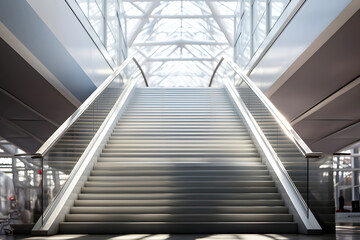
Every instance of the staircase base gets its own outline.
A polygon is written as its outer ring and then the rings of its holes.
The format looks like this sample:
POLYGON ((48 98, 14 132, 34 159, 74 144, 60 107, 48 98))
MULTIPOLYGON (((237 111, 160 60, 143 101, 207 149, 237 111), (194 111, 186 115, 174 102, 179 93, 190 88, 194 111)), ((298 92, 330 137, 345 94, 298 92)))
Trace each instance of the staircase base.
POLYGON ((64 222, 60 224, 60 233, 67 234, 141 234, 210 234, 233 234, 250 233, 272 234, 297 233, 298 231, 296 222, 261 222, 251 223, 244 222, 238 223, 230 222, 232 223, 222 222, 217 223, 181 222, 75 222, 64 222))

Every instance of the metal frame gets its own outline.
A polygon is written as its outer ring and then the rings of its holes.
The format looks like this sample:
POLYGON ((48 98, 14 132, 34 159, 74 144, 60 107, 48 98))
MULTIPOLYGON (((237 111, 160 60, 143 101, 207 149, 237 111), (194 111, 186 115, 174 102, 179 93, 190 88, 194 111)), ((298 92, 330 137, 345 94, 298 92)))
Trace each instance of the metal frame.
POLYGON ((79 21, 90 38, 98 49, 101 54, 104 58, 108 65, 113 71, 117 65, 116 65, 115 61, 109 53, 106 48, 106 47, 101 40, 98 34, 94 29, 86 15, 80 7, 76 0, 65 0, 65 1, 71 10, 79 21))
MULTIPOLYGON (((245 71, 248 76, 260 61, 274 42, 304 3, 307 0, 290 0, 287 5, 283 10, 276 22, 272 27, 271 22, 270 16, 272 10, 270 4, 271 0, 266 0, 265 12, 266 16, 265 29, 265 37, 257 49, 252 49, 251 48, 250 57, 247 62, 240 62, 240 58, 236 55, 233 56, 237 64, 239 64, 245 71)), ((238 41, 242 33, 239 29, 235 29, 235 34, 236 40, 234 48, 234 53, 237 54, 239 49, 238 45, 239 45, 238 41)), ((253 26, 253 17, 249 15, 250 27, 250 47, 252 48, 253 44, 253 35, 254 31, 253 26)), ((253 4, 255 0, 250 0, 250 14, 253 15, 253 4)), ((235 16, 243 22, 246 19, 241 16, 235 16)), ((241 50, 243 49, 243 46, 240 46, 241 50)), ((238 11, 235 15, 239 15, 238 11)))
POLYGON ((182 0, 162 1, 122 0, 125 10, 125 17, 127 21, 129 52, 138 58, 139 62, 144 68, 146 74, 152 86, 173 87, 180 86, 185 87, 204 87, 208 84, 206 81, 220 56, 225 55, 232 57, 234 44, 233 29, 234 14, 235 6, 238 0, 228 0, 224 1, 212 0, 182 0))
POLYGON ((122 26, 120 20, 121 16, 121 12, 120 5, 118 0, 114 0, 115 6, 116 15, 113 17, 108 16, 108 1, 101 0, 102 6, 99 6, 97 1, 93 1, 92 3, 98 6, 98 11, 99 9, 100 14, 94 12, 90 13, 90 0, 65 0, 68 5, 81 23, 86 31, 94 42, 108 63, 111 68, 115 67, 124 60, 128 56, 124 56, 126 53, 123 52, 123 48, 127 48, 125 38, 124 26, 122 26), (100 20, 102 25, 99 29, 92 25, 93 20, 100 20), (109 44, 107 37, 109 33, 114 37, 114 42, 109 44), (110 24, 108 19, 112 19, 116 17, 116 24, 110 24), (111 50, 115 51, 115 54, 112 54, 111 50), (123 41, 125 44, 125 46, 122 45, 123 41), (84 3, 88 3, 85 7, 84 3))

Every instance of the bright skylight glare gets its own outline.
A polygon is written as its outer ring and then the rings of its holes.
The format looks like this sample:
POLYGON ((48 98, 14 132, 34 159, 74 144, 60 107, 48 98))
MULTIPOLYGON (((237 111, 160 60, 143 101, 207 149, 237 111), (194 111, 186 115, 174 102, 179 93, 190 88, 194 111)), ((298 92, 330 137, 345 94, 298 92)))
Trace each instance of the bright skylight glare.
POLYGON ((214 68, 222 56, 226 56, 232 58, 233 54, 234 22, 234 14, 237 2, 236 0, 217 1, 213 0, 161 0, 125 0, 123 3, 126 16, 127 39, 129 50, 129 55, 135 56, 143 67, 150 85, 154 87, 202 87, 207 86, 214 68))

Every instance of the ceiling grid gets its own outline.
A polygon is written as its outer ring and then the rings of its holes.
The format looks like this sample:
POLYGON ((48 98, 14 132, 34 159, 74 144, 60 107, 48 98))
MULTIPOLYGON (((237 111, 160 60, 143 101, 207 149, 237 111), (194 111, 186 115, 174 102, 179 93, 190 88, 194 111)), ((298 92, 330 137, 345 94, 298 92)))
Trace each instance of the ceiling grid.
POLYGON ((212 0, 165 0, 159 1, 141 0, 123 0, 127 22, 129 54, 135 56, 143 67, 151 85, 157 87, 203 87, 207 85, 213 71, 218 61, 223 55, 232 58, 233 54, 234 24, 234 16, 237 0, 218 1, 212 0))

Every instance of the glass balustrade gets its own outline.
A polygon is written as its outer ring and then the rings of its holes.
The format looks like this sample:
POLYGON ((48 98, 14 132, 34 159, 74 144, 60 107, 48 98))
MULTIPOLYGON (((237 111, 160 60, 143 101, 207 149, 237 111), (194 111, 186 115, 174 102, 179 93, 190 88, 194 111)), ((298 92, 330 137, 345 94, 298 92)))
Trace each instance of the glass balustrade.
POLYGON ((71 174, 76 174, 74 167, 79 164, 79 160, 86 150, 88 146, 119 98, 126 88, 132 81, 136 81, 138 85, 144 85, 142 73, 134 59, 127 59, 119 68, 115 74, 107 79, 80 107, 59 129, 72 122, 62 133, 55 132, 44 145, 50 142, 51 146, 44 155, 41 152, 41 147, 37 154, 32 156, 33 159, 38 159, 41 163, 42 179, 39 184, 42 188, 41 195, 43 216, 46 216, 47 210, 59 193, 71 174), (76 118, 75 121, 71 118, 76 118))

